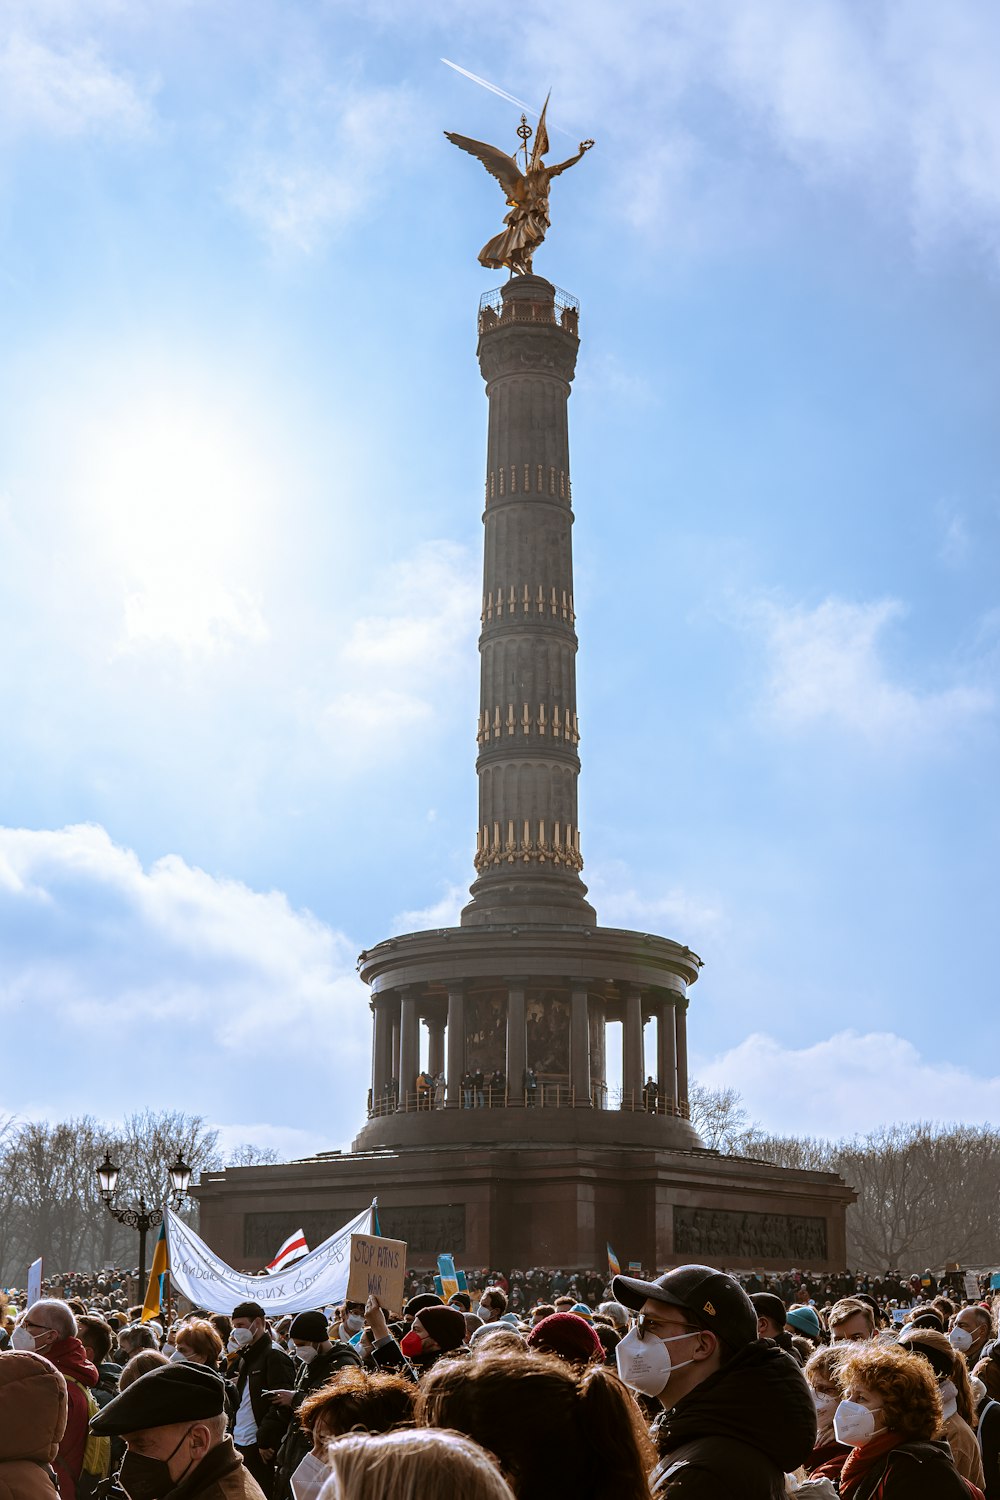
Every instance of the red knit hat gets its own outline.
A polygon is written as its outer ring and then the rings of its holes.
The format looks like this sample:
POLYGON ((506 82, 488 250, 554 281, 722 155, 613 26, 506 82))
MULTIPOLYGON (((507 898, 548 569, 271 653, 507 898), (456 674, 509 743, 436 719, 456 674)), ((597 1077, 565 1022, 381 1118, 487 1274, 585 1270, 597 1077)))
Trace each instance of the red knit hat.
POLYGON ((532 1330, 527 1339, 529 1347, 553 1354, 571 1363, 579 1364, 604 1363, 604 1348, 593 1327, 578 1315, 569 1312, 552 1314, 542 1319, 532 1330))

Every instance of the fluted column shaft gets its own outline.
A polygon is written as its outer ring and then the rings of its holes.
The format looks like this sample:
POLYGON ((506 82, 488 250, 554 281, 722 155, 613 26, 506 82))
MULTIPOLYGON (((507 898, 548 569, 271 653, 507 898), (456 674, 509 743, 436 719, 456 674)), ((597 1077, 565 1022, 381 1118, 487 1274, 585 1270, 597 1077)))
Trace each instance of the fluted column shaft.
POLYGON ((576 314, 567 319, 550 283, 538 277, 518 277, 502 288, 502 313, 480 323, 479 357, 489 402, 482 611, 480 711, 477 730, 479 801, 473 900, 462 912, 463 926, 502 922, 597 921, 579 874, 582 867, 577 801, 579 723, 576 698, 576 638, 573 588, 567 404, 578 348, 576 314))

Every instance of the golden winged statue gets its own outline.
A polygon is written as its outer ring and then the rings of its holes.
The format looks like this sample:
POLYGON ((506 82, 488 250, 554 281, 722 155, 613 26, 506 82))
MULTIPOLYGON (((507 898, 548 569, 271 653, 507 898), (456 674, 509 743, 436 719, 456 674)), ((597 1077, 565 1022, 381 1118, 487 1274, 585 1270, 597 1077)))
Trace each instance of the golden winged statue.
POLYGON ((581 141, 578 153, 561 163, 546 167, 541 159, 549 150, 546 122, 547 98, 539 119, 530 157, 527 144, 532 132, 523 114, 518 132, 523 142, 525 169, 521 171, 515 155, 508 155, 499 148, 450 132, 444 132, 449 141, 479 159, 504 190, 509 211, 504 220, 506 228, 483 247, 477 258, 485 268, 507 267, 515 275, 531 275, 533 253, 542 242, 549 227, 549 189, 551 180, 579 161, 594 144, 592 140, 581 141))

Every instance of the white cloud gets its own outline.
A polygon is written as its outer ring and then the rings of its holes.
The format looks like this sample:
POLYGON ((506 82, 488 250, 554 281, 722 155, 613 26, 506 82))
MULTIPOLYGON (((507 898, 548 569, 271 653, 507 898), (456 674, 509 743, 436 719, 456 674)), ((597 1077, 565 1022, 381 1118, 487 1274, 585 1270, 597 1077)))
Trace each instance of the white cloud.
POLYGON ((139 1036, 146 1030, 178 1029, 224 1067, 227 1059, 272 1050, 279 1016, 283 1067, 292 1056, 363 1061, 368 1047, 366 993, 355 975, 356 945, 306 911, 296 911, 281 892, 258 893, 239 881, 217 878, 171 854, 145 868, 133 851, 117 846, 101 826, 79 825, 56 830, 0 829, 0 930, 5 958, 0 983, 0 1014, 29 1008, 39 1034, 59 1037, 68 1057, 85 1035, 139 1036))
POLYGON ((656 878, 650 880, 650 889, 642 894, 636 889, 635 876, 621 861, 602 861, 601 865, 584 871, 590 899, 596 907, 601 924, 657 933, 698 950, 699 944, 717 941, 724 922, 722 909, 717 902, 694 895, 675 884, 668 884, 656 878))
POLYGON ((980 1123, 1000 1119, 1000 1077, 975 1073, 967 1067, 925 1058, 912 1042, 892 1032, 861 1033, 849 1029, 802 1048, 789 1047, 767 1034, 755 1033, 725 1053, 692 1058, 692 1069, 701 1083, 711 1087, 734 1086, 743 1096, 750 1118, 773 1132, 834 1138, 872 1130, 886 1123, 917 1121, 980 1123))
POLYGON ((232 201, 273 247, 308 255, 363 217, 380 197, 400 160, 406 156, 419 130, 418 101, 406 87, 336 90, 310 68, 302 76, 283 79, 276 101, 253 133, 251 143, 235 169, 231 190, 232 201))
POLYGON ((940 546, 940 557, 950 568, 960 568, 969 560, 972 544, 972 539, 967 521, 964 515, 954 502, 942 501, 937 508, 943 534, 940 546))
POLYGON ((131 79, 113 69, 94 44, 85 42, 58 50, 25 33, 15 31, 0 39, 0 129, 9 134, 36 131, 60 137, 74 137, 93 130, 135 134, 145 131, 150 123, 150 104, 131 79))
MULTIPOLYGON (((760 0, 737 6, 726 0, 639 0, 611 11, 601 0, 554 0, 527 21, 518 39, 519 59, 541 81, 553 83, 557 113, 591 122, 586 128, 626 158, 615 170, 615 193, 626 203, 624 214, 655 235, 699 240, 699 224, 715 235, 721 222, 742 238, 768 211, 759 166, 761 151, 776 153, 807 181, 836 181, 861 190, 878 211, 909 227, 922 244, 962 236, 1000 252, 1000 115, 994 65, 1000 44, 1000 14, 976 0, 919 0, 902 7, 885 0, 855 6, 844 0, 760 0), (737 128, 723 157, 713 160, 720 109, 728 107, 737 128), (640 196, 620 194, 622 172, 639 184, 640 196), (714 185, 707 194, 701 178, 709 167, 714 185)), ((528 86, 523 72, 506 76, 522 93, 528 86)))
POLYGON ((412 556, 387 568, 377 579, 377 602, 373 612, 361 615, 351 628, 339 652, 335 676, 342 687, 323 712, 326 737, 341 757, 395 756, 408 746, 400 731, 432 723, 449 712, 460 684, 467 686, 471 724, 475 716, 472 676, 475 662, 474 636, 480 608, 479 595, 480 564, 463 548, 447 541, 422 544, 412 556))
POLYGON ((768 656, 761 708, 766 720, 786 733, 818 728, 835 728, 877 744, 907 744, 911 749, 942 741, 993 709, 993 694, 977 686, 957 685, 938 690, 923 690, 893 680, 883 659, 885 630, 906 612, 893 598, 860 604, 832 597, 813 608, 760 599, 745 612, 751 627, 762 635, 768 656))
POLYGON ((396 932, 416 932, 434 928, 458 926, 461 909, 469 900, 468 886, 449 883, 439 900, 422 909, 402 911, 393 918, 392 929, 396 932))
POLYGON ((333 1149, 329 1135, 313 1130, 306 1130, 291 1126, 255 1121, 251 1123, 211 1124, 218 1132, 219 1149, 224 1159, 239 1147, 248 1144, 263 1150, 272 1149, 280 1161, 287 1162, 313 1155, 320 1151, 333 1149))

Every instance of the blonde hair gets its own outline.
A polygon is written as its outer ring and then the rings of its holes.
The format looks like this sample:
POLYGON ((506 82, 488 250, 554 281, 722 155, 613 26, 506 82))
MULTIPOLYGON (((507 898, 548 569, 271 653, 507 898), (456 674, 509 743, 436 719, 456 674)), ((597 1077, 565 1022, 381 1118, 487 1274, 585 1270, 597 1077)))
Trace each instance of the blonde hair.
POLYGON ((512 1491, 489 1456, 472 1440, 448 1430, 402 1430, 385 1434, 352 1434, 339 1438, 329 1446, 327 1461, 332 1475, 322 1491, 323 1500, 515 1500, 512 1491))

